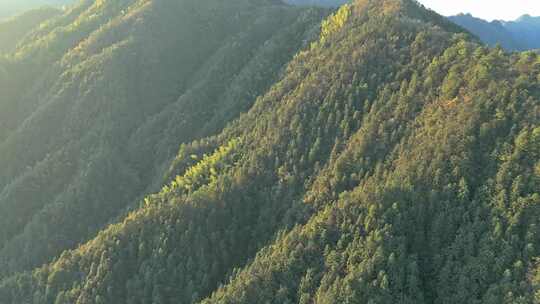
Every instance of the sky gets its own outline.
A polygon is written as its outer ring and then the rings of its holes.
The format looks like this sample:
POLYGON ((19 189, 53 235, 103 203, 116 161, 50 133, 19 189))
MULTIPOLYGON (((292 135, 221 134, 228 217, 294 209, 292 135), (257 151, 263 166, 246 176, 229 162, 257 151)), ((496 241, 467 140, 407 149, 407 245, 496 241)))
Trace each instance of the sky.
POLYGON ((447 16, 454 15, 461 13, 470 13, 474 16, 491 21, 495 19, 508 21, 516 19, 525 14, 528 14, 534 16, 540 16, 540 0, 418 0, 427 7, 432 9, 440 14, 447 16))

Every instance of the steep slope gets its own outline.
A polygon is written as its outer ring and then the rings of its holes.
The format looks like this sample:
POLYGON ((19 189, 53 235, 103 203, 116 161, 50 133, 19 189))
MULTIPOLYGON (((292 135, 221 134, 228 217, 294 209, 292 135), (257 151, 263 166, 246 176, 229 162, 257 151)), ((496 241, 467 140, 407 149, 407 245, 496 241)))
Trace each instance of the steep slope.
POLYGON ((171 181, 159 193, 147 197, 141 207, 76 250, 64 252, 58 260, 31 273, 21 273, 0 282, 1 303, 477 303, 535 303, 538 299, 538 278, 540 194, 540 58, 534 53, 507 55, 499 49, 486 49, 439 16, 407 0, 357 1, 323 22, 320 40, 295 56, 278 82, 244 115, 218 135, 182 146, 167 175, 171 181))
MULTIPOLYGON (((275 243, 258 253, 253 263, 233 277, 231 282, 202 303, 536 303, 539 299, 536 262, 539 254, 538 217, 540 210, 540 171, 539 85, 540 59, 531 53, 508 57, 499 50, 489 50, 457 37, 453 39, 434 28, 427 30, 405 18, 381 29, 382 33, 406 28, 413 39, 409 50, 415 53, 438 42, 446 48, 440 53, 421 54, 419 62, 411 61, 411 71, 391 80, 371 108, 360 129, 349 141, 344 151, 321 173, 306 197, 305 202, 323 206, 307 224, 296 227, 289 233, 281 235, 275 243)), ((333 45, 332 51, 339 49, 353 52, 359 48, 355 43, 366 43, 359 34, 369 26, 357 20, 356 28, 352 25, 333 45)), ((371 12, 368 23, 375 24, 377 19, 371 12)), ((390 7, 397 2, 385 1, 390 7)))
MULTIPOLYGON (((258 253, 251 265, 236 274, 229 284, 201 303, 537 303, 539 289, 535 264, 539 256, 538 217, 540 210, 539 180, 540 151, 539 104, 540 59, 532 52, 509 57, 499 50, 489 50, 456 36, 452 39, 434 28, 425 31, 410 19, 404 18, 389 28, 413 30, 410 34, 417 37, 407 45, 413 53, 439 43, 446 49, 423 57, 381 91, 359 130, 348 142, 344 151, 319 176, 304 201, 323 207, 307 224, 295 227, 290 233, 282 234, 275 243, 258 253)), ((368 25, 359 23, 334 42, 334 48, 347 48, 351 55, 364 40, 355 40, 368 25)), ((390 7, 398 1, 383 1, 390 7)), ((370 23, 378 19, 369 13, 370 23)), ((381 31, 388 32, 389 27, 381 27, 381 31)))
POLYGON ((265 91, 278 76, 283 66, 302 47, 306 45, 326 11, 291 7, 277 1, 264 0, 204 1, 187 0, 179 1, 153 0, 92 1, 87 0, 41 26, 25 37, 17 49, 0 62, 0 88, 4 94, 0 106, 0 275, 34 268, 95 235, 98 230, 131 207, 154 185, 162 185, 165 169, 181 143, 191 141, 223 128, 226 122, 249 108, 255 97, 265 91))
POLYGON ((35 9, 5 21, 0 21, 0 53, 7 53, 13 51, 16 47, 17 43, 27 34, 41 23, 53 17, 58 16, 61 12, 60 10, 53 8, 46 7, 44 8, 35 9))
MULTIPOLYGON (((308 222, 280 235, 275 243, 260 251, 251 265, 233 275, 231 282, 201 303, 538 303, 540 291, 538 279, 540 192, 540 90, 540 58, 532 53, 508 56, 498 49, 489 50, 458 36, 453 36, 406 17, 386 23, 364 7, 363 13, 338 36, 331 40, 333 54, 343 49, 338 58, 351 58, 367 41, 359 34, 374 28, 382 35, 396 30, 399 34, 388 38, 411 37, 401 43, 411 53, 406 65, 377 90, 377 96, 359 130, 346 144, 344 150, 320 173, 305 197, 305 202, 321 208, 308 222), (444 49, 432 49, 440 44, 444 49)), ((399 1, 371 1, 384 11, 398 5, 399 1)), ((385 58, 387 62, 399 65, 401 56, 385 58)), ((352 11, 367 5, 358 0, 352 11)), ((383 56, 395 54, 382 49, 383 56)), ((365 70, 366 66, 358 65, 354 69, 365 70)))

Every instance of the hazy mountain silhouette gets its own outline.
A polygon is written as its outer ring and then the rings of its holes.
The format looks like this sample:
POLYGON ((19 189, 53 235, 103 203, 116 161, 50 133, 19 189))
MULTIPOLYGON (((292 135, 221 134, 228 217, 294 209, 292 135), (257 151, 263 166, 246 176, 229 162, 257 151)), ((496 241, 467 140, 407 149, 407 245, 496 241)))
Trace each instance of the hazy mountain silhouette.
POLYGON ((533 17, 525 15, 514 21, 495 21, 489 22, 485 20, 475 17, 470 14, 460 14, 460 15, 448 17, 454 22, 462 26, 476 35, 483 41, 491 46, 498 44, 509 50, 528 50, 540 48, 540 17, 533 17))

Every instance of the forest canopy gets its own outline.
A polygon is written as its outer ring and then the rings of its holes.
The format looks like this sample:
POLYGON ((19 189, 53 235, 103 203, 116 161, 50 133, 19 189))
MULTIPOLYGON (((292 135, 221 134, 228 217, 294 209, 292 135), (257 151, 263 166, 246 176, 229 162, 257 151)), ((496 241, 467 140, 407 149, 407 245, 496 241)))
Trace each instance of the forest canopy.
POLYGON ((540 57, 536 52, 508 53, 500 47, 490 48, 456 24, 411 0, 357 0, 336 10, 291 6, 273 0, 189 0, 85 1, 28 32, 0 61, 0 89, 5 92, 0 103, 0 277, 0 304, 158 303, 271 303, 328 304, 421 303, 535 304, 540 302, 540 57))

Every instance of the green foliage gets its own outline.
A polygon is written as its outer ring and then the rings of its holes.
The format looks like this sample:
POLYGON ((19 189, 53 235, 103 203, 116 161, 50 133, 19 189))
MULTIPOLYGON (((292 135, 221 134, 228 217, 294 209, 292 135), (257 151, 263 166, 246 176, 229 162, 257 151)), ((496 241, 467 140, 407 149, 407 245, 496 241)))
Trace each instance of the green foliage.
MULTIPOLYGON (((170 185, 163 187, 162 194, 168 194, 173 191, 177 195, 182 192, 191 193, 203 185, 212 184, 216 183, 218 176, 235 164, 235 154, 237 154, 239 149, 239 141, 234 139, 222 146, 209 156, 205 154, 200 162, 188 168, 185 172, 183 176, 178 176, 172 181, 170 185)), ((191 158, 197 159, 197 155, 191 155, 191 158)))
POLYGON ((321 31, 321 36, 320 41, 324 44, 327 38, 332 35, 339 31, 347 22, 352 12, 352 4, 345 4, 340 7, 336 13, 322 22, 321 31))
MULTIPOLYGON (((273 2, 237 0, 226 3, 219 1, 124 1, 82 1, 59 17, 50 19, 21 40, 16 52, 0 60, 0 86, 3 95, 0 101, 0 244, 0 276, 19 271, 30 270, 52 260, 63 251, 89 239, 110 222, 136 207, 145 195, 162 188, 163 178, 180 143, 188 143, 219 131, 242 112, 249 109, 257 96, 263 93, 276 79, 283 67, 298 50, 307 44, 326 11, 318 9, 300 9, 273 2)), ((200 178, 194 174, 188 179, 197 185, 215 177, 214 173, 200 178)), ((184 173, 176 172, 171 178, 184 173)))
POLYGON ((62 11, 52 8, 42 8, 40 9, 35 9, 10 19, 4 21, 0 21, 0 53, 9 53, 15 49, 19 41, 27 34, 40 24, 51 18, 59 15, 62 11))
MULTIPOLYGON (((540 58, 536 53, 506 54, 500 48, 488 49, 439 16, 409 0, 354 1, 345 22, 330 18, 340 29, 329 31, 322 42, 296 54, 273 84, 244 99, 248 110, 213 136, 182 144, 176 156, 153 162, 150 156, 160 158, 159 153, 141 153, 136 146, 94 155, 88 163, 96 169, 83 172, 98 182, 117 172, 129 176, 131 163, 157 171, 152 183, 167 185, 99 232, 97 236, 31 272, 19 272, 0 280, 0 303, 304 303, 538 303, 540 243, 538 236, 540 224, 540 58), (100 160, 115 167, 104 175, 100 160), (165 170, 156 170, 156 163, 164 163, 165 170)), ((190 79, 204 84, 199 92, 196 86, 180 98, 178 105, 167 107, 147 126, 130 135, 132 139, 147 134, 145 147, 163 144, 157 134, 184 134, 167 140, 190 137, 172 127, 159 127, 163 117, 176 117, 165 122, 174 125, 188 119, 188 113, 198 113, 192 123, 226 121, 229 113, 205 116, 202 92, 212 92, 220 84, 218 76, 229 70, 219 58, 236 58, 225 45, 212 55, 205 68, 190 79)), ((311 27, 299 26, 290 37, 302 37, 311 27)), ((231 102, 242 88, 218 95, 231 102)), ((300 24, 312 24, 309 13, 292 16, 304 20, 300 24)), ((202 124, 193 129, 201 128, 211 134, 216 129, 202 124)))

